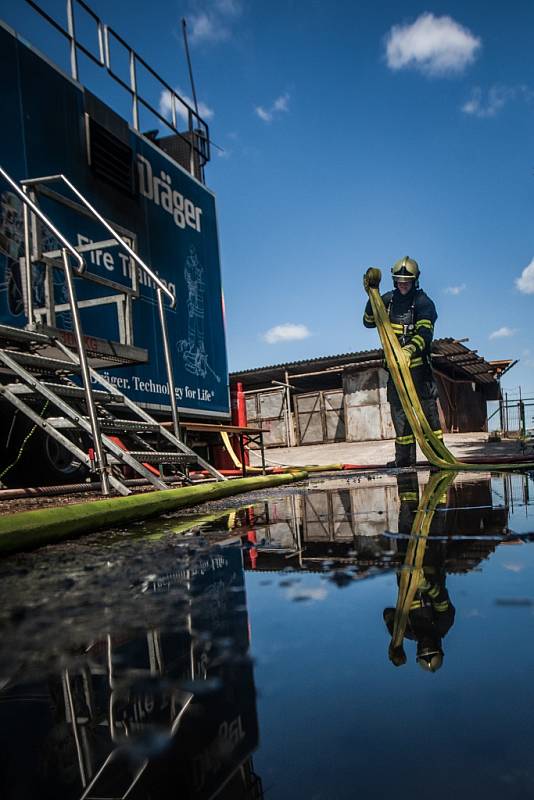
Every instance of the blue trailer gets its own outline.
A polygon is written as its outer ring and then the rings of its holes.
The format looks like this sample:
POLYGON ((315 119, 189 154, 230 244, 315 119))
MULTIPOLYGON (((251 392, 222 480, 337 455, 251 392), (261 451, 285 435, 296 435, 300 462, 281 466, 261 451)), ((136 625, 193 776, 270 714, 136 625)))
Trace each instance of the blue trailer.
MULTIPOLYGON (((184 469, 195 457, 179 440, 178 416, 225 421, 231 416, 215 196, 204 184, 204 168, 210 156, 209 128, 199 115, 81 0, 67 0, 67 27, 63 27, 32 0, 28 5, 62 36, 70 56, 71 75, 65 73, 4 23, 0 23, 0 82, 3 114, 11 123, 4 126, 0 155, 0 387, 2 399, 37 431, 50 456, 46 466, 55 472, 53 453, 99 475, 106 493, 120 473, 110 465, 128 466, 145 479, 166 463, 184 469), (80 83, 78 60, 80 52, 129 95, 132 117, 129 122, 80 83), (95 34, 94 51, 76 39, 74 22, 77 9, 91 16, 95 34), (136 84, 143 70, 157 82, 159 98, 145 99, 136 84), (120 47, 129 61, 129 78, 126 82, 112 59, 120 47), (118 445, 112 436, 131 434, 137 441, 118 445), (143 131, 143 119, 151 119, 158 127, 143 131), (160 428, 166 417, 173 420, 173 429, 160 428), (154 450, 167 453, 168 459, 148 455, 154 450), (164 437, 164 449, 153 442, 164 437), (138 456, 121 456, 120 449, 138 456), (145 433, 153 439, 139 441, 145 433), (72 415, 64 406, 75 406, 72 415)), ((222 477, 200 459, 201 466, 222 477)))

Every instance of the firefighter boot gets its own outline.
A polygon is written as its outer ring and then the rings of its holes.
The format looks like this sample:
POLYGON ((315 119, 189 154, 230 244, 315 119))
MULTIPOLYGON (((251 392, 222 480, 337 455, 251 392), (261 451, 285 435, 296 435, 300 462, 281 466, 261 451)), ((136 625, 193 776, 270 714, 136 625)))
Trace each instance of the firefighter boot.
POLYGON ((416 463, 416 446, 415 441, 406 444, 396 441, 395 446, 395 467, 414 467, 416 463))

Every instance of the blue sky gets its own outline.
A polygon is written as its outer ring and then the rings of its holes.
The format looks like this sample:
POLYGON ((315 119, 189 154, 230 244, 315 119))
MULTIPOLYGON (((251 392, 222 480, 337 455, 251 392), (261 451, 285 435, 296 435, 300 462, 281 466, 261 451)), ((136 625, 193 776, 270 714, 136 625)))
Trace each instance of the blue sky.
MULTIPOLYGON (((364 2, 204 0, 200 2, 92 0, 92 8, 142 54, 173 86, 190 95, 180 29, 181 16, 187 17, 197 90, 217 145, 207 169, 207 184, 217 193, 224 290, 227 312, 230 370, 376 347, 376 334, 362 328, 362 274, 369 265, 382 267, 384 291, 390 287, 389 269, 393 261, 407 254, 420 261, 423 287, 436 302, 439 316, 435 336, 464 338, 487 359, 512 357, 521 361, 502 382, 505 388, 521 387, 534 395, 534 342, 531 334, 534 305, 534 68, 531 33, 534 28, 534 3, 519 1, 506 4, 468 3, 364 2)), ((22 0, 15 4, 1 0, 2 16, 32 38, 33 28, 22 0)), ((44 5, 52 10, 64 5, 52 0, 44 5)))

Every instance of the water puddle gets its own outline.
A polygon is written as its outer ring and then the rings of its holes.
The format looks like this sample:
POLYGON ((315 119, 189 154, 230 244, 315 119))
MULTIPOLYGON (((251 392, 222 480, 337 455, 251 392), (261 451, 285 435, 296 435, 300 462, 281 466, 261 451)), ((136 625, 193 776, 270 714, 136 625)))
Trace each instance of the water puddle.
POLYGON ((406 797, 428 790, 434 799, 482 794, 490 798, 524 798, 534 792, 534 771, 530 756, 534 739, 532 670, 534 663, 534 480, 525 475, 435 476, 407 473, 394 477, 316 479, 292 491, 267 492, 254 505, 214 506, 202 514, 182 514, 9 558, 0 564, 2 643, 0 658, 0 793, 3 798, 88 798, 299 798, 314 799, 406 797))

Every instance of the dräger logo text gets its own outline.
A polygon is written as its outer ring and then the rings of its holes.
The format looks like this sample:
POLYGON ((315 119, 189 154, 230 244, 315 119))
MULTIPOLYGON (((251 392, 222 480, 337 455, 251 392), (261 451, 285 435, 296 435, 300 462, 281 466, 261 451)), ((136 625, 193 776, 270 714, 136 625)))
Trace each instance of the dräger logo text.
POLYGON ((138 163, 139 185, 140 194, 161 207, 172 216, 176 225, 183 229, 188 226, 197 231, 201 232, 201 219, 202 209, 196 206, 179 192, 173 189, 170 175, 162 169, 159 177, 155 176, 150 162, 144 157, 137 154, 138 163))

